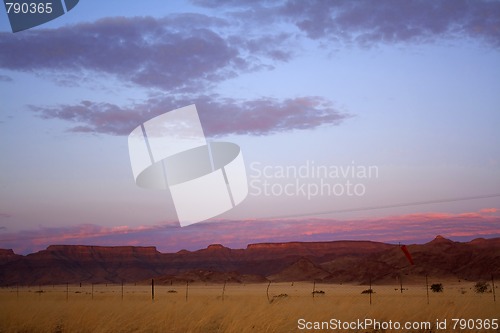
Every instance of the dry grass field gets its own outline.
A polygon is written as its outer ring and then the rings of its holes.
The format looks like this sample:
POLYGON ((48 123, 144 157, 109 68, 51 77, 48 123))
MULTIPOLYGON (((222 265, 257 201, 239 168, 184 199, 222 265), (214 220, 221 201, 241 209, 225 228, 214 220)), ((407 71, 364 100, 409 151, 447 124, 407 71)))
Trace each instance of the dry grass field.
POLYGON ((367 286, 316 284, 315 288, 325 293, 312 295, 313 283, 272 283, 269 288, 270 303, 266 294, 267 284, 242 285, 238 284, 227 284, 222 298, 222 285, 189 284, 187 299, 185 285, 155 286, 155 301, 151 300, 151 287, 127 285, 123 288, 119 285, 97 285, 93 287, 89 285, 70 285, 67 293, 66 286, 48 286, 1 288, 0 293, 0 332, 228 332, 306 332, 321 331, 305 328, 306 322, 322 322, 336 319, 346 322, 369 319, 374 319, 380 322, 430 322, 433 328, 389 329, 376 329, 372 327, 345 329, 323 326, 323 331, 338 332, 500 332, 500 329, 453 329, 452 318, 471 319, 492 319, 500 317, 500 299, 494 302, 492 293, 477 294, 472 291, 472 283, 439 281, 444 284, 444 293, 429 293, 429 305, 427 301, 425 284, 404 286, 407 290, 401 293, 396 286, 373 286, 372 304, 368 303, 370 295, 361 293, 367 286), (448 321, 446 330, 436 329, 436 319, 448 321), (304 319, 302 327, 298 324, 300 318, 304 319))

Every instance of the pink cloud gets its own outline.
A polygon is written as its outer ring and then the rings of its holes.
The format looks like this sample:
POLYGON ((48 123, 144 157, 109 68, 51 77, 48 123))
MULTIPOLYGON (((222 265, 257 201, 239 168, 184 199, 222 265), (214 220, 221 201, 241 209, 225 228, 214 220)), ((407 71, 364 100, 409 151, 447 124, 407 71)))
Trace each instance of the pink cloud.
POLYGON ((107 245, 126 245, 130 242, 145 242, 148 238, 139 238, 131 241, 128 236, 133 235, 134 238, 144 233, 153 233, 158 230, 166 227, 163 226, 142 226, 134 227, 124 226, 106 227, 89 224, 83 224, 74 227, 44 228, 43 227, 36 230, 21 231, 16 233, 5 233, 1 235, 0 242, 2 248, 10 247, 15 249, 21 253, 29 252, 38 249, 42 249, 49 245, 58 244, 84 244, 107 245))
POLYGON ((215 220, 182 228, 174 227, 167 223, 162 225, 130 227, 126 226, 106 227, 94 225, 85 225, 63 228, 45 228, 2 235, 0 240, 2 248, 12 248, 18 253, 26 253, 42 249, 53 244, 74 244, 115 246, 128 245, 156 246, 161 252, 173 252, 183 249, 194 250, 203 248, 213 243, 218 243, 234 248, 245 248, 249 243, 270 242, 305 241, 353 240, 367 240, 387 242, 420 243, 430 241, 437 235, 464 240, 468 240, 480 237, 500 237, 500 216, 485 214, 480 211, 459 214, 441 213, 430 213, 412 214, 373 219, 341 220, 317 218, 258 220, 249 219, 237 221, 215 220))
POLYGON ((484 208, 486 209, 481 209, 479 212, 483 214, 495 213, 499 211, 498 210, 497 208, 484 208))

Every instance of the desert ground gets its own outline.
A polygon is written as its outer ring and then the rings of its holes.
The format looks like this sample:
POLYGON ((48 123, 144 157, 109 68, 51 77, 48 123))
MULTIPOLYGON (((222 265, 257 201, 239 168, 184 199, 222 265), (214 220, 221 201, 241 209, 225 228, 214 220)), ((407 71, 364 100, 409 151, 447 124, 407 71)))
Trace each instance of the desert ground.
POLYGON ((370 303, 370 294, 361 294, 368 286, 340 284, 315 284, 307 282, 259 284, 215 284, 209 285, 201 283, 164 285, 156 285, 154 301, 151 294, 151 286, 130 284, 120 285, 72 285, 8 287, 0 289, 0 332, 218 332, 311 332, 315 331, 346 332, 500 332, 498 328, 479 329, 478 323, 485 324, 485 319, 499 321, 500 315, 500 300, 497 292, 495 303, 492 293, 476 294, 473 289, 474 282, 429 280, 429 284, 438 282, 443 284, 445 290, 440 293, 429 292, 428 299, 425 281, 404 285, 402 294, 399 285, 374 285, 370 303), (386 326, 378 329, 372 326, 347 328, 340 326, 358 320, 364 323, 365 319, 373 319, 386 326), (403 325, 408 321, 415 327, 395 329, 395 321, 403 325), (314 325, 327 325, 319 329, 314 330, 314 325), (460 325, 468 323, 469 327, 460 329, 460 325), (431 328, 423 327, 426 322, 430 322, 431 328), (441 328, 437 327, 436 320, 440 322, 441 328), (446 330, 442 325, 446 319, 446 330), (313 287, 316 292, 312 298, 313 287), (388 325, 392 321, 392 330, 388 325))

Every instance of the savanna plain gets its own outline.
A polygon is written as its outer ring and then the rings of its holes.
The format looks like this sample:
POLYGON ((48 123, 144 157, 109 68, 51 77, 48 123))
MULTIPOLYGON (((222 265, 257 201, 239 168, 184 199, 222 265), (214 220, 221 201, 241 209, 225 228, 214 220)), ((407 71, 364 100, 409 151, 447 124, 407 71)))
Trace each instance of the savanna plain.
POLYGON ((129 284, 122 285, 73 285, 7 287, 0 289, 0 332, 209 332, 361 332, 500 332, 499 328, 467 328, 453 327, 453 319, 473 320, 494 319, 498 322, 500 315, 500 299, 494 300, 492 292, 482 294, 474 293, 473 282, 439 281, 444 287, 443 292, 435 293, 430 290, 428 296, 425 282, 403 286, 403 292, 398 284, 372 286, 373 294, 365 293, 369 286, 340 284, 315 284, 306 282, 259 284, 214 284, 196 283, 187 285, 181 283, 155 286, 153 300, 150 286, 129 284), (362 321, 366 319, 376 320, 380 323, 411 322, 414 328, 404 329, 365 327, 345 328, 329 326, 332 321, 351 322, 362 321), (437 327, 436 320, 440 322, 446 321, 446 329, 437 327), (318 329, 314 329, 314 325, 324 325, 318 329), (427 321, 432 327, 424 327, 427 321))

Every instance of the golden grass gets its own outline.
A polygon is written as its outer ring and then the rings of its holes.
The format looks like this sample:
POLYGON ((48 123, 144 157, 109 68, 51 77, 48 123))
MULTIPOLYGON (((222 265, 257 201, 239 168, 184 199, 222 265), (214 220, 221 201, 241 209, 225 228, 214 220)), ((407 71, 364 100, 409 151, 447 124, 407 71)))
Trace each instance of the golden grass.
MULTIPOLYGON (((155 302, 151 301, 151 290, 149 286, 125 286, 122 300, 121 285, 95 285, 92 300, 91 285, 71 286, 67 295, 65 286, 42 286, 43 293, 37 293, 40 287, 20 288, 18 293, 15 287, 0 289, 0 332, 217 332, 299 332, 297 321, 301 318, 313 322, 328 321, 333 318, 345 321, 370 318, 380 321, 428 321, 434 324, 437 319, 442 320, 447 319, 449 333, 452 318, 476 319, 499 318, 500 310, 500 300, 493 302, 492 293, 479 295, 471 291, 472 283, 445 283, 443 293, 430 293, 430 304, 427 304, 425 285, 407 286, 403 294, 395 290, 396 286, 373 286, 372 305, 369 304, 369 295, 360 293, 368 286, 316 284, 316 290, 323 290, 325 294, 312 297, 312 283, 283 283, 271 284, 269 291, 270 297, 286 293, 287 297, 276 297, 270 304, 266 295, 267 284, 239 285, 228 283, 222 300, 222 285, 193 284, 189 286, 188 301, 185 297, 186 285, 155 286, 155 302), (168 293, 174 289, 177 293, 168 293)), ((429 330, 393 330, 397 332, 429 332, 429 330)), ((500 330, 464 330, 468 332, 500 332, 500 330)), ((350 331, 375 332, 372 329, 350 331)), ((301 330, 309 333, 313 330, 301 330)), ((339 332, 347 330, 329 330, 339 332)))

